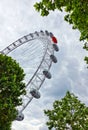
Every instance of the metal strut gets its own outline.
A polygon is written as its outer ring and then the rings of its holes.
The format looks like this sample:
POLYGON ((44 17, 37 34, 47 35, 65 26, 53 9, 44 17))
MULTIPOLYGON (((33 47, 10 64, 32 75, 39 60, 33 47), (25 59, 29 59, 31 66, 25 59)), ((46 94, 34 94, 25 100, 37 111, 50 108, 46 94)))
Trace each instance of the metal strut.
POLYGON ((33 98, 34 97, 39 97, 39 95, 35 95, 40 93, 38 92, 43 83, 45 79, 45 78, 49 78, 50 74, 49 70, 50 70, 52 63, 52 62, 56 63, 57 61, 57 60, 54 55, 54 51, 58 51, 59 50, 56 44, 54 46, 54 44, 51 38, 51 33, 50 33, 47 31, 43 32, 43 31, 38 32, 36 31, 35 33, 31 33, 25 36, 24 36, 11 44, 1 51, 0 53, 7 55, 14 50, 20 46, 28 42, 29 42, 29 45, 30 44, 29 40, 30 41, 37 39, 41 41, 41 45, 42 43, 44 48, 44 53, 42 57, 42 59, 39 65, 36 69, 36 70, 31 78, 26 85, 26 91, 28 91, 27 94, 22 97, 23 103, 20 107, 20 111, 18 106, 17 110, 18 108, 18 114, 16 120, 20 121, 24 119, 24 117, 22 113, 24 110, 26 108, 33 98), (25 102, 26 99, 26 104, 25 102))

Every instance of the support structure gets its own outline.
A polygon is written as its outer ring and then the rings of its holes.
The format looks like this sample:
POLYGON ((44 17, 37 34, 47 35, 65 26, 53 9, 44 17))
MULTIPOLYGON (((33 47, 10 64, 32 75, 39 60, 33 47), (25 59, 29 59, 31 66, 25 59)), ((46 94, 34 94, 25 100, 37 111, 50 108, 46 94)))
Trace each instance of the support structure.
POLYGON ((46 78, 50 79, 51 77, 50 70, 52 63, 53 61, 53 63, 57 63, 57 60, 55 56, 54 57, 54 52, 57 51, 59 51, 59 49, 56 43, 57 43, 57 40, 56 39, 51 32, 49 33, 48 31, 42 32, 44 31, 37 32, 37 31, 33 33, 31 33, 29 34, 24 36, 11 44, 1 51, 0 53, 7 55, 11 52, 13 51, 20 46, 28 42, 29 42, 28 45, 29 43, 30 45, 30 41, 37 39, 40 41, 43 46, 43 51, 44 53, 41 60, 39 65, 36 69, 36 70, 29 81, 27 82, 26 87, 26 93, 27 91, 26 95, 22 96, 23 103, 20 107, 16 108, 18 109, 18 115, 16 119, 16 120, 20 121, 24 119, 24 117, 22 113, 24 110, 26 108, 33 98, 38 98, 36 99, 40 98, 40 95, 39 90, 43 83, 45 79, 46 78), (55 40, 55 44, 54 42, 55 40))

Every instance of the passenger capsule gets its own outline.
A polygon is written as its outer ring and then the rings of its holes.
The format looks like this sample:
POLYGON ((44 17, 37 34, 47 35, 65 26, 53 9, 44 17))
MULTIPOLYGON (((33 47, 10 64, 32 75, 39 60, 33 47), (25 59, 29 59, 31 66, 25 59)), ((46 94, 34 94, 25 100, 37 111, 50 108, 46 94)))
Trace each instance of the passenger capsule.
POLYGON ((49 72, 46 70, 44 70, 43 73, 46 77, 46 78, 51 79, 51 75, 50 72, 49 72))
POLYGON ((30 36, 33 38, 34 37, 32 33, 30 33, 30 36))
POLYGON ((38 37, 39 35, 39 34, 36 30, 35 33, 38 37))
POLYGON ((40 31, 41 35, 44 35, 44 32, 42 30, 40 31))
POLYGON ((54 36, 53 33, 50 32, 50 37, 52 38, 54 36))
POLYGON ((33 97, 38 99, 39 97, 40 99, 40 95, 41 96, 39 91, 37 89, 33 88, 31 88, 30 92, 33 97))
POLYGON ((57 45, 55 44, 53 44, 53 47, 55 51, 59 51, 59 49, 57 45))
POLYGON ((46 30, 45 29, 45 33, 48 37, 50 35, 48 31, 46 30))
POLYGON ((17 121, 22 121, 24 118, 24 114, 20 112, 20 114, 19 112, 16 118, 17 121))
POLYGON ((52 39, 53 43, 57 44, 57 40, 56 37, 53 36, 52 39))
POLYGON ((50 55, 51 60, 55 63, 57 63, 57 59, 54 55, 50 55))

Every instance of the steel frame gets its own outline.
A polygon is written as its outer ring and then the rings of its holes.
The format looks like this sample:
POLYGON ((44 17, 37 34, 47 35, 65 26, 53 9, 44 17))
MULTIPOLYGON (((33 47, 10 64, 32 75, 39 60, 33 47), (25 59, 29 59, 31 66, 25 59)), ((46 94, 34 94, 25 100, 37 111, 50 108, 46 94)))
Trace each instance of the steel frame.
POLYGON ((41 31, 39 32, 31 33, 27 35, 24 36, 11 44, 1 51, 0 52, 1 53, 7 55, 12 51, 23 44, 24 44, 32 40, 38 39, 42 41, 41 43, 43 44, 45 51, 44 49, 44 54, 40 63, 40 64, 36 70, 32 77, 26 85, 26 93, 27 91, 26 95, 22 96, 23 104, 19 107, 17 108, 19 112, 23 112, 25 108, 26 108, 33 98, 33 97, 30 93, 30 88, 37 88, 35 89, 39 90, 43 83, 46 77, 45 76, 43 73, 43 70, 47 69, 45 70, 49 71, 50 70, 52 63, 52 59, 51 61, 50 55, 54 55, 54 52, 53 43, 50 36, 49 37, 49 33, 47 30, 48 34, 45 32, 41 31), (44 42, 45 41, 47 42, 44 42))

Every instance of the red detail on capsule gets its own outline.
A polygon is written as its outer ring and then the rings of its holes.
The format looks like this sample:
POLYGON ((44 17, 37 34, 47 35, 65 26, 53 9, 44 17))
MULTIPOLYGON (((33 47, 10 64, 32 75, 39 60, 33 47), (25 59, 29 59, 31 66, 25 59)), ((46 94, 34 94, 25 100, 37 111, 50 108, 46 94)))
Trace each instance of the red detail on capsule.
POLYGON ((55 38, 53 35, 52 40, 55 44, 57 44, 57 40, 56 37, 55 38))

